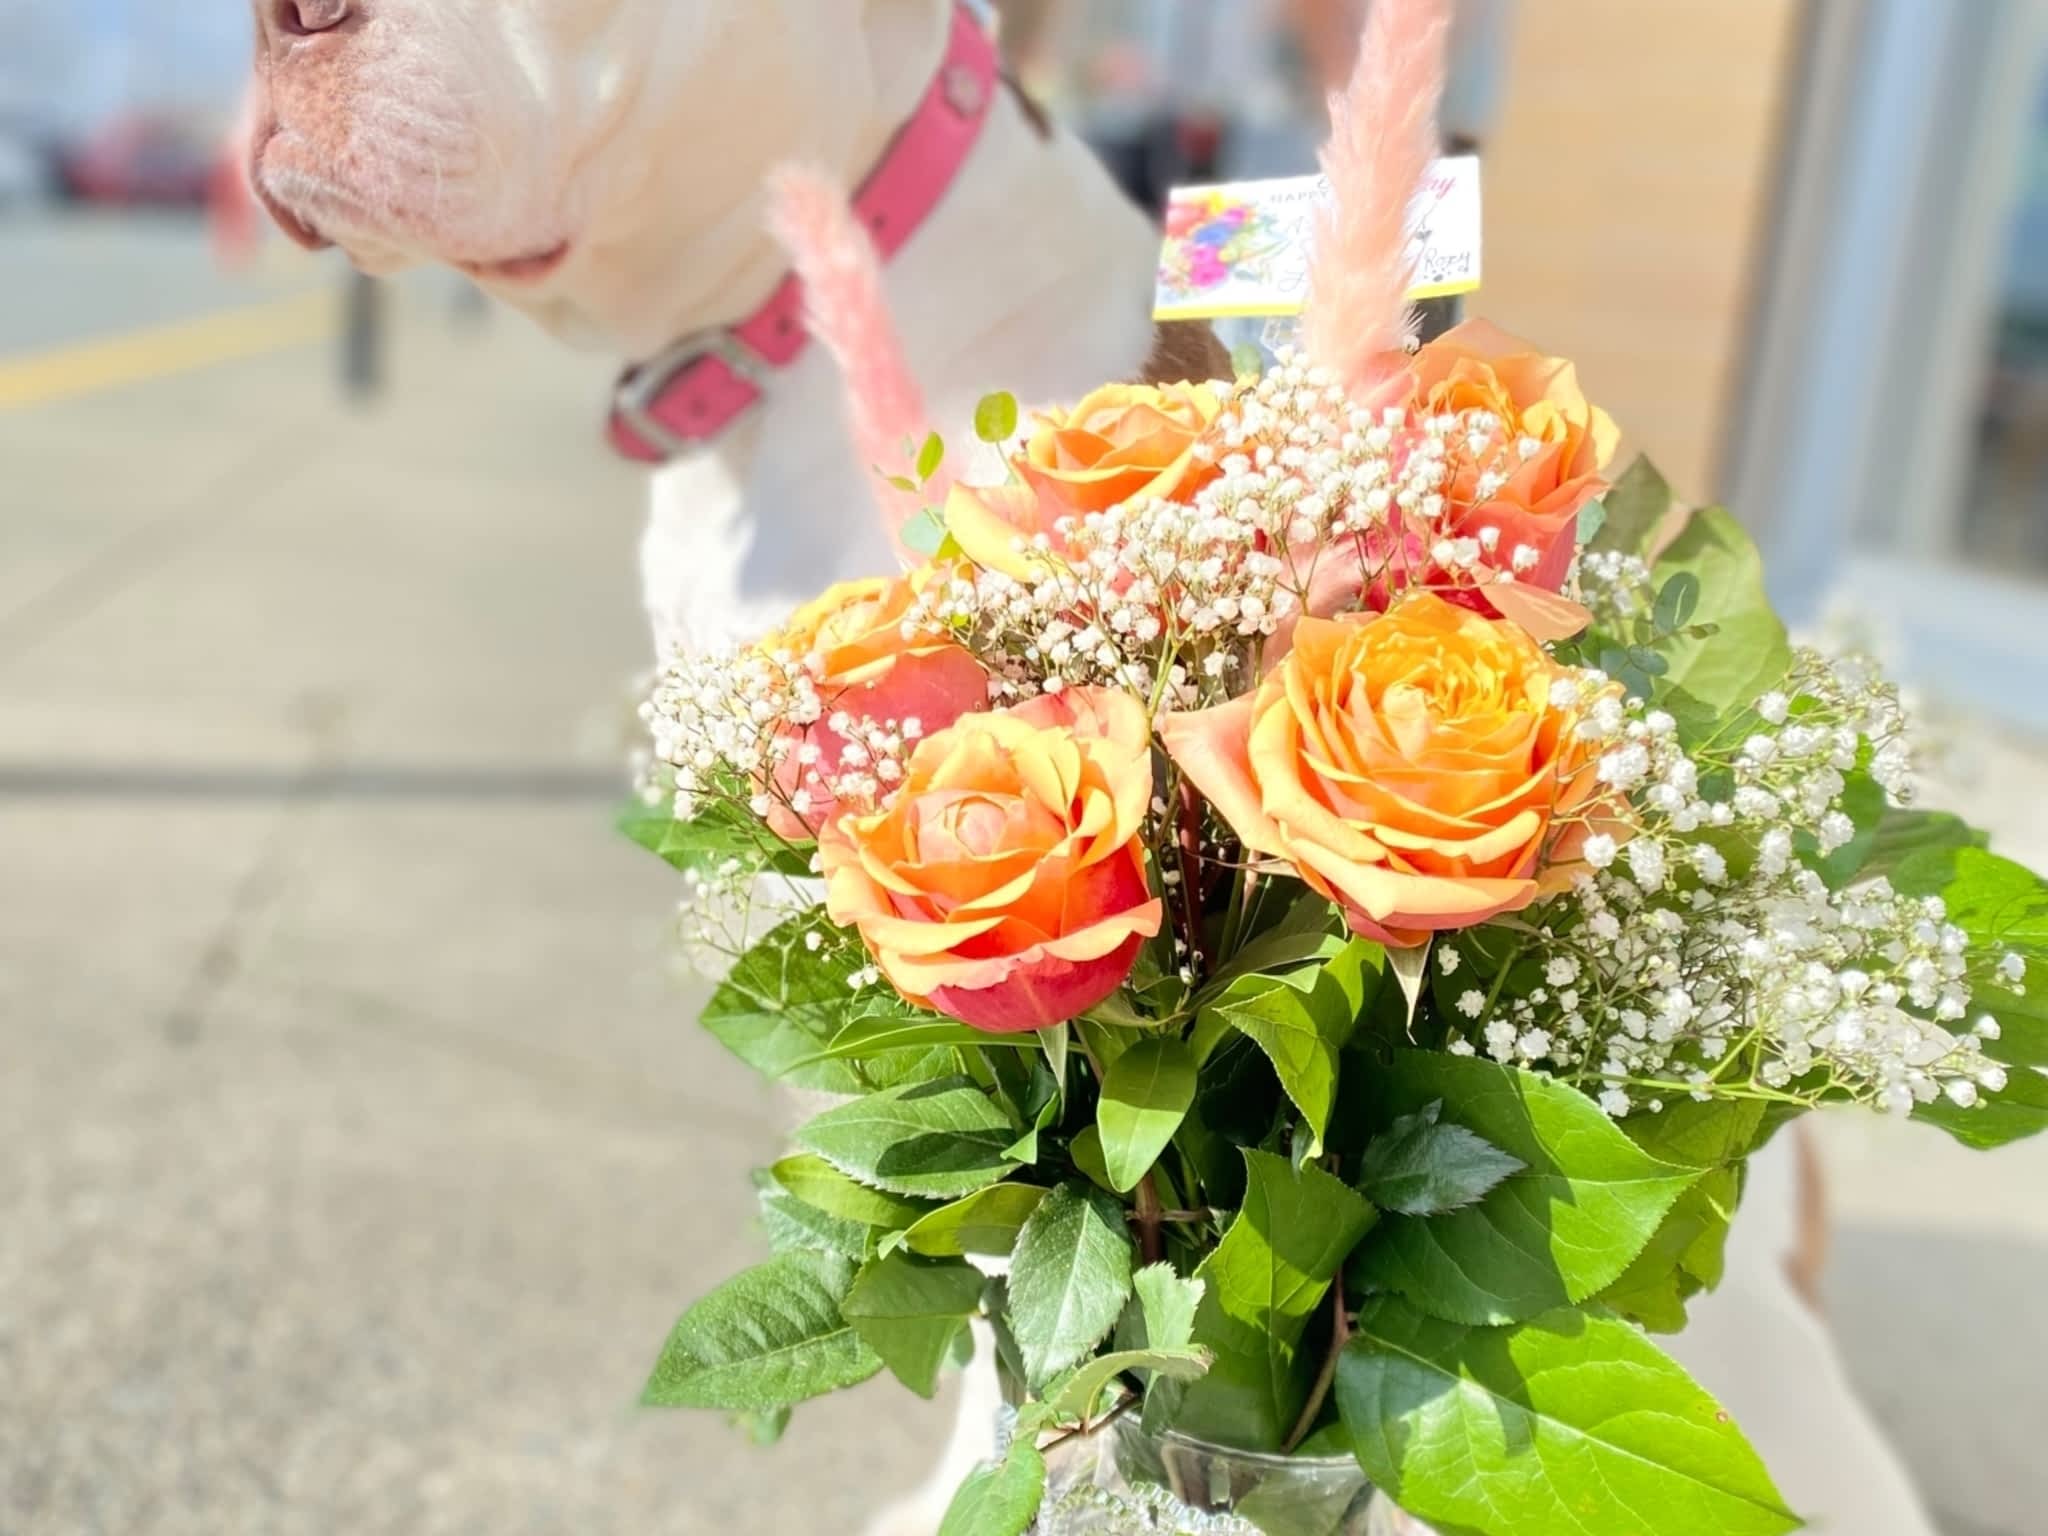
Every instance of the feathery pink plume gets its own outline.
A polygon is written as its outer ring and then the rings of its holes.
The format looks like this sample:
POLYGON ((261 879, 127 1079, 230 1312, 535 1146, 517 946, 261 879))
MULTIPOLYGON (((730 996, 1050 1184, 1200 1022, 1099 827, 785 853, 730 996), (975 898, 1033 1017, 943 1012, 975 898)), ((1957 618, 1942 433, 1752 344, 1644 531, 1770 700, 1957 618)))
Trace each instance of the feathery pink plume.
MULTIPOLYGON (((770 226, 806 287, 806 320, 811 333, 834 357, 842 373, 856 450, 862 462, 891 475, 910 475, 913 459, 931 428, 920 389, 911 371, 886 296, 879 257, 867 231, 860 224, 844 189, 822 172, 786 165, 770 177, 770 226)), ((900 550, 901 522, 933 499, 942 504, 948 485, 937 480, 918 496, 893 487, 877 476, 877 504, 900 550)))
POLYGON ((1399 366, 1391 355, 1406 344, 1414 321, 1406 295, 1412 284, 1408 215, 1412 200, 1439 151, 1437 110, 1445 79, 1450 17, 1449 0, 1371 0, 1360 56, 1347 91, 1331 95, 1332 136, 1321 157, 1333 191, 1333 203, 1319 218, 1303 338, 1310 360, 1333 371, 1355 398, 1364 399, 1399 366))

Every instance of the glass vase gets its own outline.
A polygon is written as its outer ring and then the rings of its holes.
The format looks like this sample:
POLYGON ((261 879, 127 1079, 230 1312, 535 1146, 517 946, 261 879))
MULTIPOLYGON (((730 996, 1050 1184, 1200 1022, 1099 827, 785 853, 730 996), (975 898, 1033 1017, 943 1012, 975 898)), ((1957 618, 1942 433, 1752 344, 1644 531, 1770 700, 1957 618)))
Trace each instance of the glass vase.
POLYGON ((1150 1435, 1128 1414, 1089 1436, 1072 1438, 1047 1452, 1049 1482, 1034 1536, 1431 1536, 1426 1527, 1402 1513, 1372 1487, 1354 1459, 1292 1458, 1234 1451, 1173 1434, 1150 1435))

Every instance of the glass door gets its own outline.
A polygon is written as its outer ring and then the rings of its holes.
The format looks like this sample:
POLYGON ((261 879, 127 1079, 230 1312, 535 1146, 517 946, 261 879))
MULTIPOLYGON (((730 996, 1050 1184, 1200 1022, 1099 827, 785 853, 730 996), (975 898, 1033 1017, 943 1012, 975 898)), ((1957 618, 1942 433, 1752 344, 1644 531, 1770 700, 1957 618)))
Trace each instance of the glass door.
POLYGON ((1805 65, 1786 124, 1785 175, 1762 268, 1763 293, 1725 477, 1733 503, 1760 533, 1780 606, 1800 625, 1843 611, 1881 640, 1901 674, 1931 693, 2033 732, 2048 733, 2048 20, 2041 0, 1981 0, 1945 7, 1914 0, 1873 0, 1859 7, 1811 3, 1805 65))

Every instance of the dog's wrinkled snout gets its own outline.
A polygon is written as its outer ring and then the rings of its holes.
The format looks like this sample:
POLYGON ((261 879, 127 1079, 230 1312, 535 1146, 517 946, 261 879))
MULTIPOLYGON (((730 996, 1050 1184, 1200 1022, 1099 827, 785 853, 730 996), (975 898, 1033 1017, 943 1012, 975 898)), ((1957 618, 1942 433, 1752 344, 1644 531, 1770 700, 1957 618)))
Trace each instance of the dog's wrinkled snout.
POLYGON ((287 46, 294 40, 339 30, 355 16, 357 9, 356 0, 263 0, 259 8, 265 19, 269 40, 273 48, 287 46))

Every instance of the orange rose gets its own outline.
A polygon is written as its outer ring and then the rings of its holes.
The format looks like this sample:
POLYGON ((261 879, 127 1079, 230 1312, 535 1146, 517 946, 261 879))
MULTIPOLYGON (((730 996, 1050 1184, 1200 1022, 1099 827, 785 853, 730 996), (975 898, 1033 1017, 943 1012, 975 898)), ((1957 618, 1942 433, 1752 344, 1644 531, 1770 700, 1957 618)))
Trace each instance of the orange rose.
POLYGON ((1210 384, 1186 383, 1166 386, 1110 385, 1093 392, 1068 411, 1044 414, 1015 466, 1043 501, 1059 507, 1058 515, 1095 513, 1141 497, 1186 500, 1218 473, 1217 467, 1197 451, 1204 435, 1222 411, 1222 399, 1210 384))
POLYGON ((1578 514, 1608 487, 1601 474, 1615 454, 1620 436, 1610 416, 1586 400, 1571 362, 1542 355, 1483 321, 1462 324, 1421 349, 1409 363, 1413 408, 1431 416, 1485 412, 1498 419, 1498 447, 1488 454, 1453 454, 1454 478, 1444 491, 1453 506, 1450 531, 1454 536, 1498 538, 1495 564, 1509 570, 1517 548, 1527 547, 1537 562, 1516 572, 1521 583, 1554 592, 1563 586, 1575 549, 1578 514), (1496 487, 1481 485, 1488 475, 1503 477, 1496 487), (1524 441, 1536 445, 1527 458, 1520 456, 1524 441))
POLYGON ((1153 788, 1146 710, 1129 695, 1107 690, 1074 689, 1002 712, 967 715, 919 744, 910 757, 901 791, 877 814, 843 818, 822 844, 828 912, 834 922, 857 927, 877 965, 901 994, 984 1031, 1003 1033, 1040 1029, 1074 1018, 1103 1001, 1127 979, 1144 939, 1159 932, 1164 908, 1148 891, 1140 833, 1153 788))
POLYGON ((1553 684, 1570 675, 1517 626, 1482 616, 1429 593, 1413 593, 1384 614, 1300 622, 1291 652, 1253 693, 1216 709, 1166 717, 1160 729, 1169 752, 1251 851, 1291 862, 1305 883, 1341 904, 1356 932, 1390 946, 1407 947, 1529 905, 1583 842, 1596 804, 1595 748, 1575 735, 1580 713, 1551 703, 1553 684))
POLYGON ((919 586, 930 576, 929 569, 907 578, 866 580, 839 584, 795 614, 783 630, 760 643, 762 651, 790 653, 802 663, 815 685, 821 710, 816 721, 788 726, 783 753, 775 768, 768 823, 778 835, 795 841, 813 835, 836 815, 837 798, 831 785, 851 766, 844 760, 850 737, 862 724, 897 731, 912 720, 925 733, 942 729, 963 713, 987 706, 987 673, 971 654, 939 631, 911 625, 919 586), (843 715, 849 730, 842 733, 831 722, 843 715))

